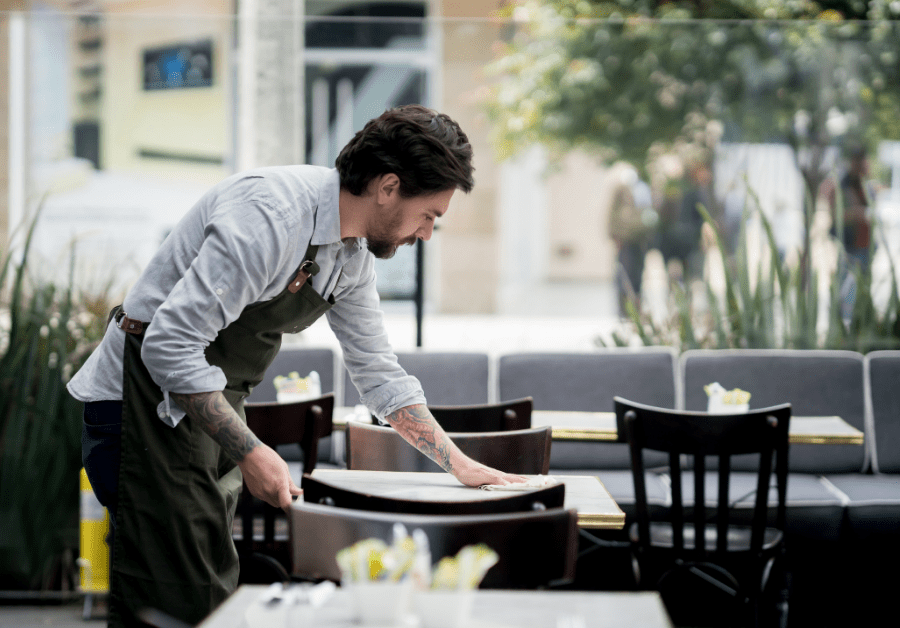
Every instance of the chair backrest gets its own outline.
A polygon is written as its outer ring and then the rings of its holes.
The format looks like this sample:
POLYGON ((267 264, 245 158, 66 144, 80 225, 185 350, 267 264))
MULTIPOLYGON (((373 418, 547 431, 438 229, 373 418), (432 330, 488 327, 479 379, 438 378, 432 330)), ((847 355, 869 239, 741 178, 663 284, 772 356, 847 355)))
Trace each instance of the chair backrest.
POLYGON ((333 427, 332 419, 334 406, 334 393, 328 393, 317 398, 301 402, 281 403, 274 402, 258 403, 247 403, 244 407, 248 426, 261 441, 272 448, 282 445, 295 443, 299 445, 304 455, 303 473, 311 473, 316 464, 319 439, 332 433, 333 427))
POLYGON ((429 404, 428 407, 432 414, 445 431, 452 432, 481 432, 519 430, 531 428, 531 415, 533 407, 533 400, 529 397, 495 404, 486 404, 459 406, 438 406, 429 404))
POLYGON ((304 502, 361 510, 410 514, 457 515, 491 514, 540 510, 563 507, 565 494, 565 485, 561 483, 553 486, 522 492, 495 493, 490 499, 459 501, 425 501, 382 496, 365 493, 333 485, 311 475, 303 475, 301 486, 304 491, 304 502))
MULTIPOLYGON (((332 417, 334 405, 334 393, 329 393, 316 399, 306 401, 281 404, 275 403, 249 403, 244 406, 248 426, 261 441, 272 448, 289 443, 297 443, 304 454, 304 473, 311 473, 316 466, 318 440, 332 432, 332 417)), ((284 512, 253 497, 245 483, 239 501, 237 515, 241 522, 242 537, 236 544, 240 553, 260 552, 278 557, 279 561, 286 564, 290 557, 289 546, 276 540, 276 522, 284 517, 284 512), (263 522, 263 534, 260 542, 254 539, 254 521, 261 513, 263 522)))
MULTIPOLYGON (((858 429, 865 431, 865 396, 864 359, 861 354, 848 351, 814 350, 691 350, 681 355, 684 387, 684 409, 705 412, 708 400, 703 386, 716 381, 728 390, 739 388, 751 393, 750 409, 790 402, 793 416, 838 416, 858 429)), ((857 445, 829 445, 793 444, 791 448, 791 471, 805 473, 841 473, 862 471, 867 461, 866 449, 857 445)), ((743 469, 738 462, 734 469, 743 469)))
MULTIPOLYGON (((609 349, 588 353, 517 353, 500 356, 498 364, 499 399, 503 400, 532 396, 535 410, 588 411, 613 411, 613 398, 617 395, 658 407, 676 408, 676 376, 677 354, 671 347, 646 347, 639 349, 609 349)), ((628 448, 624 443, 574 442, 558 441, 554 443, 550 467, 554 469, 627 469, 631 466, 628 448)))
POLYGON ((337 552, 363 539, 376 538, 391 542, 395 523, 402 523, 409 533, 421 528, 428 537, 433 564, 446 556, 453 556, 465 545, 484 543, 498 553, 499 561, 488 572, 481 584, 481 588, 535 588, 573 580, 578 538, 577 511, 559 508, 533 512, 480 515, 416 515, 365 511, 298 502, 291 506, 291 531, 294 575, 306 578, 321 578, 340 581, 341 575, 335 559, 337 552))
MULTIPOLYGON (((494 432, 463 433, 447 432, 449 436, 462 452, 477 461, 505 472, 523 474, 544 474, 548 473, 551 445, 551 427, 494 432)), ((393 428, 350 421, 347 425, 346 440, 346 454, 347 468, 357 470, 402 471, 421 471, 442 472, 441 467, 405 441, 393 428)))
POLYGON ((871 351, 866 357, 866 363, 870 388, 872 416, 871 444, 873 457, 873 470, 882 473, 900 473, 900 449, 897 445, 900 440, 900 368, 900 351, 884 351, 871 351))
POLYGON ((335 374, 336 360, 334 351, 330 348, 316 348, 284 344, 267 370, 263 381, 253 389, 246 401, 252 403, 275 402, 277 398, 277 392, 274 383, 274 378, 278 376, 286 376, 292 372, 296 372, 302 377, 307 376, 311 371, 315 371, 320 375, 321 389, 322 394, 335 391, 335 374))
POLYGON ((757 479, 751 538, 751 552, 759 556, 768 522, 768 502, 773 459, 775 463, 777 503, 774 527, 784 531, 788 457, 788 434, 791 412, 790 403, 740 414, 722 415, 661 409, 616 398, 616 415, 624 424, 631 453, 637 517, 639 551, 649 545, 650 510, 648 506, 642 453, 646 449, 666 453, 669 457, 669 472, 671 476, 671 506, 666 520, 672 524, 674 556, 703 560, 713 553, 724 553, 728 548, 728 530, 732 522, 730 510, 730 483, 731 457, 739 455, 758 454, 757 479), (683 465, 692 470, 694 479, 693 522, 686 522, 682 485, 683 465), (685 551, 685 528, 692 523, 696 539, 708 539, 707 525, 714 521, 716 545, 711 548, 699 541, 691 553, 685 551), (713 517, 710 515, 705 493, 706 469, 717 467, 718 487, 713 517), (712 458, 715 464, 707 465, 707 458, 712 458))
MULTIPOLYGON (((486 404, 489 400, 489 358, 486 353, 470 352, 443 352, 419 351, 396 353, 400 366, 410 375, 415 377, 420 381, 428 403, 443 406, 486 404)), ((360 396, 345 367, 344 372, 344 405, 353 406, 359 403, 360 396)))

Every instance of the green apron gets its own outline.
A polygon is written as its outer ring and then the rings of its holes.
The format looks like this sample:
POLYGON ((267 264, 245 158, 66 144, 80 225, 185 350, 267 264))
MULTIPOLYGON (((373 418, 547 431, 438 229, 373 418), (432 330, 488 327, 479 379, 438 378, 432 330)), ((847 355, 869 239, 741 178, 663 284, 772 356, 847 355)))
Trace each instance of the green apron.
MULTIPOLYGON (((239 570, 238 556, 232 538, 232 525, 242 484, 241 470, 188 415, 173 429, 156 415, 164 394, 151 378, 140 357, 144 323, 139 323, 125 335, 121 464, 120 469, 110 597, 109 620, 110 627, 140 625, 135 614, 143 608, 157 609, 192 625, 199 623, 236 588, 239 570)), ((296 333, 308 327, 333 305, 333 296, 326 300, 312 289, 311 276, 319 271, 314 259, 318 247, 310 245, 295 279, 276 298, 248 306, 206 349, 207 362, 222 369, 228 381, 223 394, 244 421, 243 400, 260 381, 280 348, 282 333, 296 333)))

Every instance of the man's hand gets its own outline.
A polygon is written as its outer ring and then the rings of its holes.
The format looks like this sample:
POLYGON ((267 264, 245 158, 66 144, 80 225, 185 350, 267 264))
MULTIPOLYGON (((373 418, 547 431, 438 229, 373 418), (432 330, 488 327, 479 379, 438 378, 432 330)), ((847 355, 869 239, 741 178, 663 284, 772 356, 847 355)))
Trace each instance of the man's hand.
POLYGON ((241 470, 251 494, 275 507, 279 507, 287 511, 292 501, 292 496, 302 494, 302 490, 294 484, 290 476, 287 464, 275 451, 261 442, 245 424, 220 392, 206 392, 191 394, 170 393, 170 397, 218 443, 229 457, 237 463, 241 470))
MULTIPOLYGON (((468 486, 477 487, 484 485, 503 485, 526 482, 527 478, 519 475, 506 473, 473 461, 473 465, 458 464, 454 469, 453 475, 462 483, 468 486)), ((461 457, 465 455, 460 452, 461 457)))
POLYGON ((243 460, 238 463, 251 494, 273 506, 281 508, 287 512, 292 501, 292 496, 300 496, 303 490, 297 487, 290 476, 288 466, 278 453, 266 445, 261 443, 244 456, 243 460))
POLYGON ((476 487, 487 484, 501 484, 518 483, 528 481, 524 477, 499 471, 477 462, 462 453, 447 435, 424 405, 413 405, 401 409, 385 417, 401 436, 420 451, 440 465, 443 469, 452 474, 463 484, 476 487))

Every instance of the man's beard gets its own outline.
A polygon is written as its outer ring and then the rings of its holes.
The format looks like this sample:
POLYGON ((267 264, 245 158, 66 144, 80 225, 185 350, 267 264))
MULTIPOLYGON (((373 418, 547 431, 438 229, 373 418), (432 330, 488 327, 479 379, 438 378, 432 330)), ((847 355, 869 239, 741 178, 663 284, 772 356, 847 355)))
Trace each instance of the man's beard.
POLYGON ((367 238, 367 246, 369 251, 375 257, 379 259, 389 259, 393 257, 398 249, 400 245, 411 245, 415 243, 416 239, 414 236, 400 242, 379 238, 367 238))
POLYGON ((367 234, 367 243, 368 249, 377 259, 389 259, 393 257, 400 245, 414 243, 416 238, 413 236, 401 241, 396 241, 397 233, 401 227, 402 221, 399 212, 393 215, 388 217, 382 222, 375 225, 375 230, 367 234))

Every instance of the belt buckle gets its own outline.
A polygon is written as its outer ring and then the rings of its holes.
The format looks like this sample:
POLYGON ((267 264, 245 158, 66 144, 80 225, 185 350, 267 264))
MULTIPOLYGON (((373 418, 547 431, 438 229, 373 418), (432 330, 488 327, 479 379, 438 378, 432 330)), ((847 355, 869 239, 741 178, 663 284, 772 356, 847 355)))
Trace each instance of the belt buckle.
POLYGON ((140 321, 136 321, 129 318, 128 317, 124 310, 120 310, 115 317, 117 327, 124 332, 134 334, 141 334, 143 330, 143 325, 140 321), (127 328, 123 326, 123 322, 127 322, 127 328))

